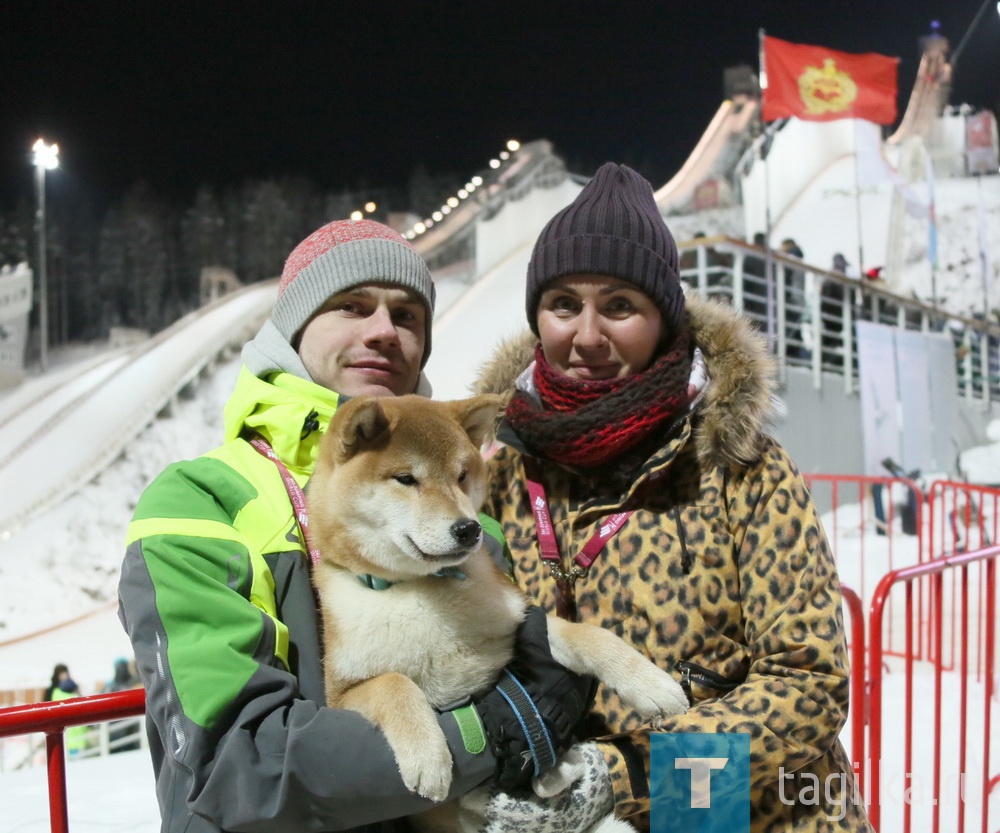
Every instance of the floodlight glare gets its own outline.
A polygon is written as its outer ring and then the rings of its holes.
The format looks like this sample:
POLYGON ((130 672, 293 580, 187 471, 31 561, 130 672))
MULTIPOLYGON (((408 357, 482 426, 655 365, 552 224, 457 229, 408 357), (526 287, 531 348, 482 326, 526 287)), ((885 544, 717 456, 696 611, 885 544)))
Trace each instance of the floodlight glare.
POLYGON ((34 167, 44 168, 50 170, 57 168, 59 163, 59 149, 58 144, 54 143, 50 146, 40 137, 32 147, 34 153, 33 160, 34 167))

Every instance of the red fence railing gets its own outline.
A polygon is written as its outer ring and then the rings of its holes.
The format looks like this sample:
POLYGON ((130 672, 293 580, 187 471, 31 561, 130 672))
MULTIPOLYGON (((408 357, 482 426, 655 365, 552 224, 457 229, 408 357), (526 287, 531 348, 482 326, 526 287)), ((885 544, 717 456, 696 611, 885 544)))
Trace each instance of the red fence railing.
POLYGON ((1000 546, 992 546, 977 551, 945 556, 888 573, 878 584, 870 609, 868 679, 870 698, 869 750, 870 778, 863 781, 872 823, 879 830, 884 808, 892 804, 900 809, 902 818, 886 829, 908 833, 912 830, 914 805, 928 810, 932 833, 940 833, 942 812, 954 805, 956 818, 944 829, 962 832, 977 821, 981 833, 989 833, 989 798, 998 781, 1000 768, 992 755, 992 706, 997 690, 997 594, 996 569, 1000 546), (905 639, 908 651, 905 658, 903 707, 889 714, 882 708, 885 677, 883 641, 887 603, 892 589, 901 585, 905 593, 905 639), (918 676, 916 652, 918 633, 926 626, 930 636, 933 688, 923 685, 915 699, 915 682, 918 676), (956 623, 957 673, 948 675, 949 691, 945 693, 943 651, 946 617, 956 623), (898 746, 887 749, 886 734, 895 738, 901 723, 903 741, 901 769, 890 771, 883 756, 887 752, 898 760, 898 746), (925 583, 929 588, 931 617, 928 623, 917 617, 916 589, 925 583), (944 587, 947 576, 956 578, 958 611, 945 604, 944 587), (945 783, 942 770, 944 766, 953 783, 945 783), (970 589, 982 605, 970 603, 970 589), (886 784, 902 785, 898 795, 886 784), (976 795, 970 798, 968 790, 970 778, 976 795), (975 672, 970 654, 977 656, 975 672), (971 747, 979 742, 978 756, 971 747), (982 683, 975 692, 972 682, 982 683))
POLYGON ((49 795, 50 821, 52 833, 68 833, 69 829, 66 784, 64 730, 69 727, 104 722, 143 714, 145 709, 144 689, 132 689, 126 691, 102 694, 59 701, 17 706, 0 710, 0 738, 36 732, 45 732, 49 795))
POLYGON ((846 586, 841 587, 845 607, 850 615, 848 624, 850 659, 851 665, 850 688, 850 728, 851 754, 856 764, 859 782, 863 783, 866 776, 865 733, 870 717, 868 708, 867 687, 865 670, 866 658, 865 619, 861 600, 853 590, 846 586))

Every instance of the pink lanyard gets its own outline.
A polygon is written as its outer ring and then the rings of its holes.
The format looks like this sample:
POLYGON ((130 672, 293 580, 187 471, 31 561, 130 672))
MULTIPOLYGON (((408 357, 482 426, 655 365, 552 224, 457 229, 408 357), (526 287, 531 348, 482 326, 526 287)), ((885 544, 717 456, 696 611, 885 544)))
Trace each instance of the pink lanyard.
POLYGON ((561 556, 554 532, 545 491, 540 482, 540 477, 536 479, 537 469, 531 464, 532 474, 526 473, 526 481, 535 522, 541 557, 549 566, 550 573, 557 581, 573 583, 580 578, 586 576, 589 569, 610 539, 618 532, 633 513, 632 510, 615 513, 604 522, 574 558, 575 564, 567 571, 561 567, 561 556))
POLYGON ((320 553, 311 543, 308 531, 308 513, 304 493, 286 466, 278 457, 269 443, 259 435, 254 435, 249 441, 255 450, 272 461, 278 469, 293 507, 295 516, 302 533, 303 539, 311 560, 314 565, 319 561, 320 553))

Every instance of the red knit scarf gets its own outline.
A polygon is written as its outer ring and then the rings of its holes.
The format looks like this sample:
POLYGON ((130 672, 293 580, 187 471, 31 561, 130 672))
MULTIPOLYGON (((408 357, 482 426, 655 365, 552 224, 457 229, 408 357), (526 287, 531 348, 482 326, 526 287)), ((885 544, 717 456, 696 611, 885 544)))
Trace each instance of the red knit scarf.
POLYGON ((688 388, 692 359, 689 330, 684 326, 665 347, 660 357, 647 370, 624 377, 595 381, 581 381, 555 371, 546 361, 540 345, 536 347, 533 379, 542 405, 521 390, 516 393, 505 412, 507 421, 532 454, 564 464, 586 468, 604 465, 633 449, 688 406, 690 399, 688 388))

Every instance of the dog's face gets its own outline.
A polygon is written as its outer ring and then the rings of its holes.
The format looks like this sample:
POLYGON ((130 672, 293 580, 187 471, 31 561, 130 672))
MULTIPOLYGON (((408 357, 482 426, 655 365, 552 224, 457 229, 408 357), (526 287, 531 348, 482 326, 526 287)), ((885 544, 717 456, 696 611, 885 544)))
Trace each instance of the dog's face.
POLYGON ((370 573, 390 580, 432 574, 445 567, 457 566, 481 546, 483 534, 476 517, 485 494, 485 464, 479 450, 501 407, 501 397, 487 395, 454 402, 435 402, 419 396, 384 398, 360 396, 339 407, 321 443, 316 468, 308 488, 310 527, 322 556, 358 573, 370 573))

